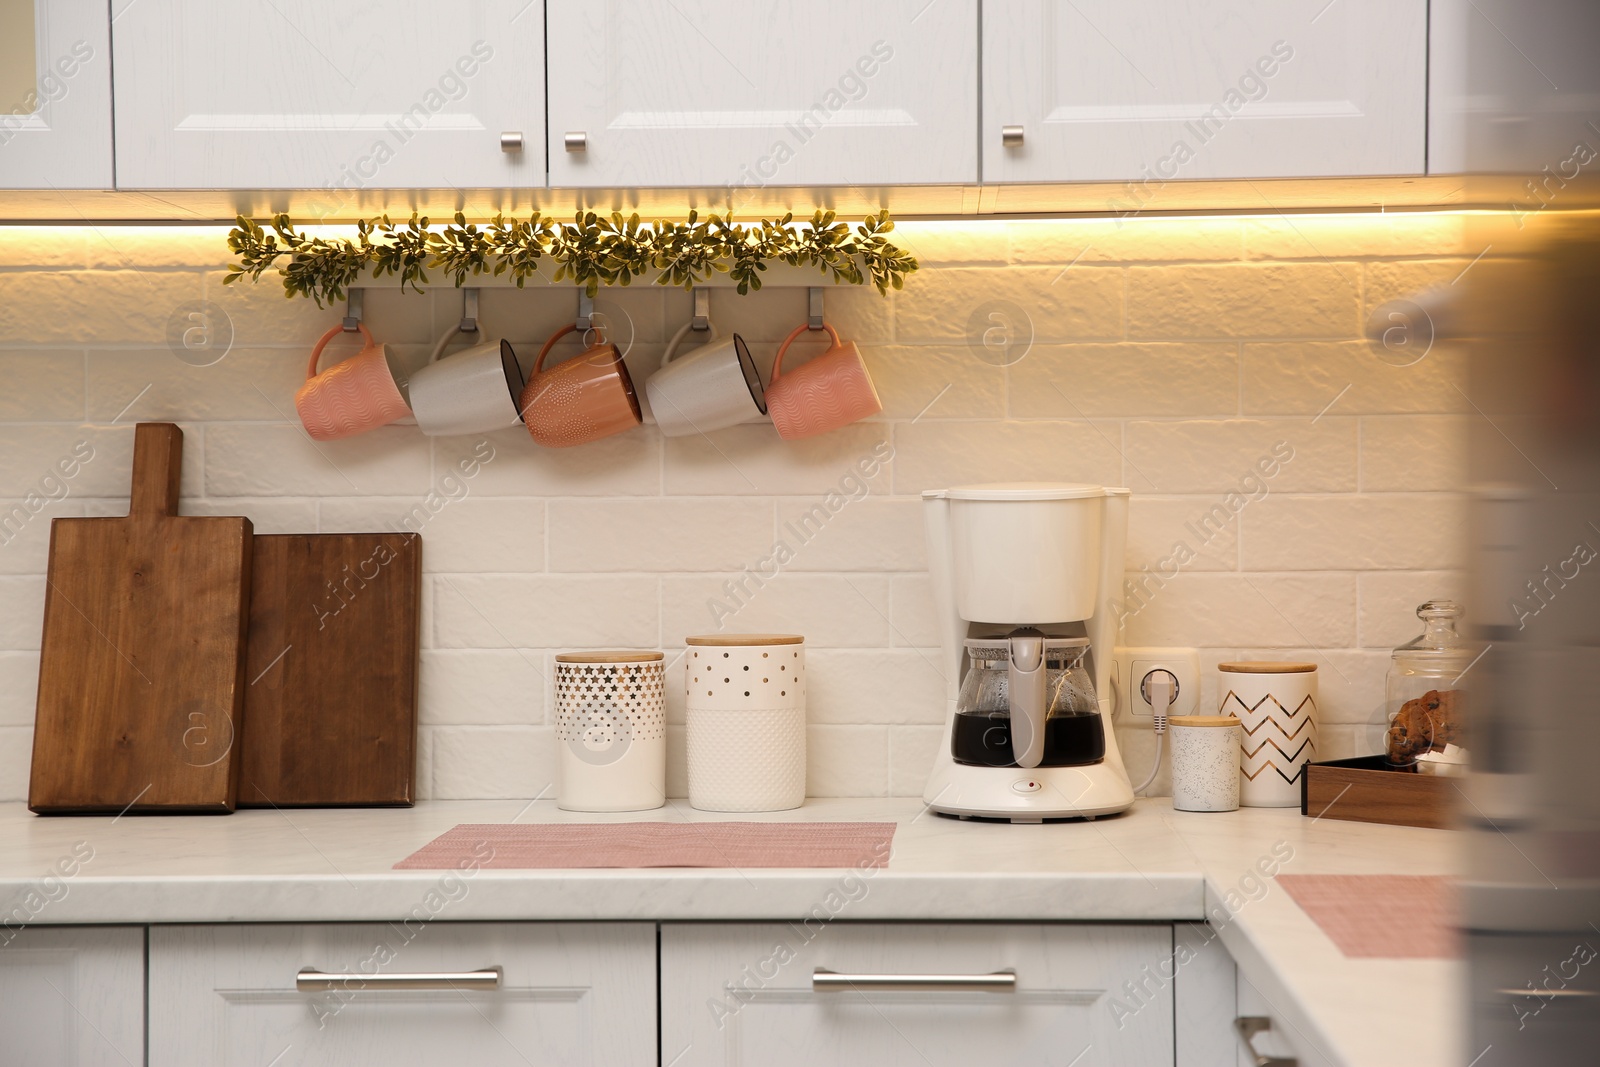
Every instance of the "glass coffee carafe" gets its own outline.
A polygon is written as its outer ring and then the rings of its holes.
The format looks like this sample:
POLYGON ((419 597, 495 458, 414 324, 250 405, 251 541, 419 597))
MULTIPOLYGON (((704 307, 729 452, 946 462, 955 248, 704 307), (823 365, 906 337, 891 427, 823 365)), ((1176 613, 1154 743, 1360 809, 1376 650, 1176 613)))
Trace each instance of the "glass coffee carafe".
POLYGON ((1089 648, 1085 638, 1054 638, 1042 637, 1044 738, 1042 756, 1036 764, 1019 763, 1017 743, 1019 732, 1026 748, 1026 722, 1014 726, 1012 712, 1013 636, 1029 634, 1025 630, 1006 637, 969 639, 965 642, 970 667, 962 682, 952 731, 951 754, 956 763, 992 767, 1044 766, 1057 767, 1099 763, 1105 754, 1105 738, 1091 676, 1082 662, 1089 648))

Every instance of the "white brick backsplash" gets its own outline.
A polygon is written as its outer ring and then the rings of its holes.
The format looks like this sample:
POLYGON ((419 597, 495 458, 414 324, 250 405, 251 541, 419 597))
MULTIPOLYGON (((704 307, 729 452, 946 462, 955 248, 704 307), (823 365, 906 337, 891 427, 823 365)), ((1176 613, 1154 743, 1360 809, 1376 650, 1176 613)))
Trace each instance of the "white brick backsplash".
MULTIPOLYGON (((890 726, 889 731, 889 796, 921 797, 943 737, 943 724, 936 726, 890 726)), ((935 818, 930 812, 924 817, 935 818)))
POLYGON ((785 499, 778 500, 779 538, 795 552, 786 569, 798 571, 888 571, 925 570, 927 565, 922 507, 920 499, 884 499, 868 496, 848 502, 832 512, 821 501, 785 499))
POLYGON ((850 486, 840 487, 845 477, 860 478, 862 469, 878 469, 872 484, 887 485, 889 465, 878 459, 890 442, 890 427, 869 422, 846 427, 826 435, 794 441, 783 441, 769 423, 736 426, 709 434, 670 438, 666 442, 666 493, 677 495, 747 494, 752 495, 815 495, 819 497, 833 490, 848 495, 850 486))
POLYGON ((1011 416, 1079 419, 1108 416, 1201 415, 1229 416, 1238 413, 1238 347, 1231 343, 1198 344, 1036 345, 1025 357, 1009 367, 1009 412, 1011 416))
MULTIPOLYGON (((2 652, 0 656, 0 726, 20 726, 33 724, 36 706, 39 656, 37 652, 2 652)), ((0 789, 3 789, 3 778, 0 778, 0 789)))
POLYGON ((432 799, 443 800, 477 798, 554 798, 557 794, 556 743, 551 727, 436 727, 431 730, 432 799))
MULTIPOLYGON (((919 795, 941 737, 946 691, 926 569, 921 490, 989 480, 1083 481, 1132 487, 1125 643, 1198 647, 1203 709, 1215 707, 1219 661, 1246 658, 1303 658, 1319 664, 1324 758, 1379 750, 1388 650, 1419 633, 1414 607, 1428 597, 1463 595, 1460 492, 1468 434, 1498 443, 1510 477, 1537 477, 1467 403, 1462 346, 1437 343, 1418 358, 1362 340, 1364 318, 1378 303, 1457 276, 1478 249, 1462 249, 1462 215, 1417 214, 902 223, 895 234, 923 265, 900 292, 826 285, 826 320, 861 347, 885 405, 873 420, 815 439, 785 443, 767 422, 671 441, 648 425, 581 448, 541 449, 520 425, 489 434, 430 439, 403 425, 338 442, 310 442, 292 408, 312 344, 345 310, 283 295, 275 277, 223 288, 226 227, 10 228, 0 250, 0 541, 0 605, 0 797, 25 797, 50 519, 61 515, 126 515, 135 422, 166 418, 185 427, 184 514, 250 515, 260 533, 379 530, 424 514, 419 797, 554 796, 555 746, 550 719, 552 655, 563 648, 667 648, 669 793, 687 794, 680 644, 692 632, 802 632, 810 645, 810 787, 815 794, 919 795), (233 333, 232 350, 212 367, 188 365, 169 349, 168 330, 202 309, 233 333), (95 448, 60 500, 5 528, 5 517, 83 440, 95 448), (882 441, 893 450, 860 499, 856 468, 882 441), (1258 483, 1254 465, 1284 440, 1295 457, 1258 483), (1000 367, 993 330, 1032 345, 1000 367), (1195 553, 1173 578, 1159 577, 1179 541, 1195 553), (780 536, 794 555, 756 585, 780 536), (1197 526, 1217 506, 1227 515, 1215 537, 1197 526)), ((639 284, 601 293, 596 308, 642 390, 669 337, 693 312, 689 292, 639 284)), ((408 372, 461 316, 461 292, 437 279, 422 295, 388 287, 368 292, 364 321, 408 372)), ((483 289, 480 338, 508 338, 526 372, 540 344, 575 314, 572 288, 483 289)), ((767 377, 778 341, 805 318, 804 288, 770 287, 749 296, 714 290, 711 315, 723 332, 739 331, 767 377)), ((1130 774, 1142 779, 1154 747, 1149 727, 1118 724, 1130 774)), ((809 334, 791 352, 796 367, 821 348, 809 334)), ((354 336, 332 344, 330 359, 356 350, 354 336)), ((1520 427, 1491 408, 1497 423, 1520 442, 1520 427)))
POLYGON ((758 586, 756 576, 718 575, 662 578, 663 640, 668 647, 679 647, 687 636, 712 633, 796 633, 805 637, 809 645, 820 647, 887 647, 890 643, 888 578, 874 575, 835 576, 784 572, 758 586), (729 583, 744 583, 731 593, 729 583))
POLYGON ((4 605, 4 611, 0 613, 0 650, 36 651, 40 649, 46 581, 42 576, 0 577, 0 605, 4 605))
POLYGON ((1252 492, 1245 479, 1264 482, 1269 493, 1334 491, 1353 491, 1357 483, 1357 422, 1329 417, 1315 423, 1301 419, 1149 422, 1130 422, 1127 427, 1128 482, 1135 492, 1184 493, 1209 492, 1252 492), (1278 463, 1278 470, 1268 478, 1258 464, 1265 462, 1268 471, 1280 443, 1292 450, 1292 456, 1278 463))
POLYGON ((1349 574, 1231 574, 1195 572, 1181 574, 1162 585, 1151 581, 1142 597, 1145 607, 1129 597, 1126 604, 1134 613, 1126 620, 1123 641, 1130 645, 1175 646, 1190 644, 1218 646, 1270 645, 1278 641, 1324 647, 1347 647, 1353 644, 1355 631, 1356 578, 1349 574))
POLYGON ((1414 612, 1418 605, 1433 599, 1462 599, 1466 590, 1466 574, 1458 571, 1381 572, 1359 575, 1359 644, 1364 647, 1392 649, 1417 637, 1425 628, 1414 612))
POLYGON ((28 795, 33 729, 31 725, 24 727, 8 726, 0 728, 0 801, 25 801, 28 795))
POLYGON ((1362 491, 1392 491, 1463 490, 1467 482, 1466 458, 1470 422, 1466 416, 1409 416, 1405 417, 1370 417, 1361 419, 1360 478, 1362 491))
POLYGON ((1114 422, 984 422, 936 423, 926 420, 895 426, 895 494, 903 495, 919 494, 925 490, 983 481, 1077 481, 1116 485, 1123 484, 1120 427, 1114 422))
MULTIPOLYGON (((1149 773, 1156 755, 1156 738, 1152 729, 1146 725, 1142 727, 1118 727, 1115 732, 1121 756, 1132 783, 1136 786, 1144 780, 1149 773)), ((1170 734, 1161 755, 1162 764, 1158 774, 1147 791, 1145 795, 1169 795, 1171 791, 1170 766, 1170 734)))
POLYGON ((807 727, 806 791, 808 796, 865 796, 880 797, 888 795, 888 766, 889 728, 882 726, 813 725, 807 727))
POLYGON ((1327 415, 1454 412, 1470 410, 1465 389, 1465 359, 1458 347, 1440 343, 1413 364, 1414 354, 1376 349, 1364 341, 1343 342, 1247 343, 1242 346, 1242 405, 1246 415, 1327 415))
POLYGON ((946 710, 946 690, 942 672, 943 662, 937 649, 862 649, 807 649, 807 717, 811 723, 846 724, 941 724, 946 710))
POLYGON ((752 564, 771 552, 775 536, 771 503, 758 500, 699 499, 648 499, 632 501, 559 501, 549 504, 549 569, 558 572, 651 571, 730 571, 752 564))
POLYGON ((495 575, 460 574, 436 576, 432 581, 435 594, 433 627, 436 648, 654 648, 659 630, 658 579, 635 577, 495 575))
POLYGON ((966 343, 981 351, 983 332, 997 322, 1036 343, 1122 339, 1123 333, 1123 274, 1119 269, 1098 267, 1052 268, 1009 267, 1002 269, 953 269, 929 273, 926 284, 911 285, 896 295, 895 336, 900 343, 966 343), (1010 304, 998 320, 990 317, 988 305, 996 301, 1010 304))
POLYGON ((426 725, 543 725, 546 721, 548 667, 543 653, 535 650, 433 650, 422 653, 420 669, 420 719, 426 725))
POLYGON ((77 349, 0 351, 0 381, 6 384, 0 392, 0 422, 64 421, 78 422, 85 417, 85 354, 77 349))
POLYGON ((1444 493, 1311 496, 1273 495, 1253 504, 1242 513, 1242 568, 1253 571, 1350 569, 1355 570, 1444 568, 1463 564, 1465 500, 1455 495, 1444 493))
MULTIPOLYGON (((68 497, 55 502, 39 495, 31 498, 0 499, 0 574, 35 575, 46 573, 51 525, 53 518, 79 516, 86 514, 85 503, 68 497)), ((125 504, 121 510, 126 513, 125 504)))
POLYGON ((425 495, 430 487, 428 442, 411 427, 386 426, 359 436, 330 441, 313 441, 299 425, 256 423, 217 423, 207 427, 205 457, 205 491, 210 495, 236 496, 313 495, 337 497, 375 495, 425 495))

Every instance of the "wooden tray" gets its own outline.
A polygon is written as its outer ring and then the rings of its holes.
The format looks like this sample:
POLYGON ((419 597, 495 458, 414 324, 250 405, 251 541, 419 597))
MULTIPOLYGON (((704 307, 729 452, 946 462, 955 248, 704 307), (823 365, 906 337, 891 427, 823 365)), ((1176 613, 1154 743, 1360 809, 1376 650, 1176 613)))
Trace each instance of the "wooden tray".
POLYGON ((1456 788, 1460 780, 1389 768, 1383 755, 1308 763, 1302 776, 1302 815, 1340 820, 1446 829, 1455 826, 1455 810, 1460 794, 1456 788))

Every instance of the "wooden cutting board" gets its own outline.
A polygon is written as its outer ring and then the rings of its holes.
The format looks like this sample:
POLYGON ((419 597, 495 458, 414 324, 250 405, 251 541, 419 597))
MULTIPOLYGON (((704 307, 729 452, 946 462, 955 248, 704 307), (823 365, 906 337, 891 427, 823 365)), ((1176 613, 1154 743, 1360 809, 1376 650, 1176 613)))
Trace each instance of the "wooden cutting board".
POLYGON ((410 805, 414 797, 422 539, 413 533, 256 535, 252 577, 239 806, 249 807, 410 805))
POLYGON ((29 807, 40 814, 139 811, 233 811, 238 779, 237 736, 243 702, 243 655, 252 546, 252 523, 243 517, 187 517, 177 515, 183 434, 175 424, 151 423, 136 426, 130 513, 127 517, 57 518, 52 523, 29 799, 29 807))

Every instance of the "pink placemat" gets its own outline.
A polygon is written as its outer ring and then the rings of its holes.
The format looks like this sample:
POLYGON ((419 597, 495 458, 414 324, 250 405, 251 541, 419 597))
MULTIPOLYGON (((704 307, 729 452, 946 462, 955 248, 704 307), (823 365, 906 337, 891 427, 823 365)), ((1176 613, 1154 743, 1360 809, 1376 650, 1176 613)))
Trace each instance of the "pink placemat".
POLYGON ((887 867, 895 823, 854 822, 780 823, 732 822, 640 822, 596 824, 459 824, 395 865, 395 869, 445 869, 471 862, 488 869, 703 867, 707 868, 802 868, 887 867))
POLYGON ((1439 876, 1371 875, 1312 875, 1280 875, 1276 880, 1347 957, 1407 959, 1449 958, 1459 955, 1455 926, 1459 912, 1450 880, 1439 876))

